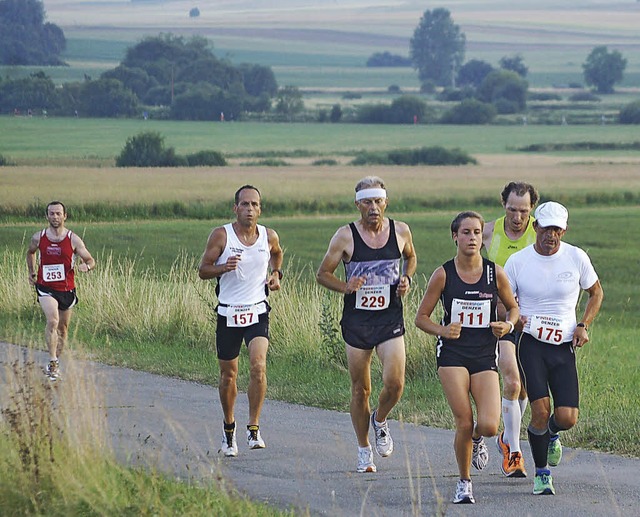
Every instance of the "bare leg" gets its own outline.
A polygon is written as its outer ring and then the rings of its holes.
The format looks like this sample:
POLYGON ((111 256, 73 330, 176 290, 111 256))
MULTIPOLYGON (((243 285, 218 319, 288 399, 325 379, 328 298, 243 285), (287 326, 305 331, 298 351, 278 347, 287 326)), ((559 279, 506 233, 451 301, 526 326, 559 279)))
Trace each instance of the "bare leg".
POLYGON ((456 427, 454 441, 454 449, 458 466, 460 479, 470 479, 470 471, 472 452, 473 414, 469 393, 471 380, 466 368, 460 367, 439 367, 438 373, 444 392, 454 417, 456 427))
POLYGON ((237 395, 238 358, 231 360, 219 360, 220 371, 219 388, 219 395, 223 411, 225 423, 230 424, 235 422, 234 408, 237 395))
POLYGON ((371 386, 370 367, 373 350, 362 350, 346 345, 348 363, 351 380, 351 396, 350 411, 352 422, 356 435, 358 443, 360 447, 367 447, 370 445, 368 437, 370 413, 369 399, 371 392, 371 386))
POLYGON ((382 343, 376 347, 376 351, 381 361, 383 368, 383 387, 379 395, 376 413, 376 418, 378 422, 383 422, 387 416, 400 399, 404 389, 405 373, 405 350, 403 337, 398 337, 382 343))
POLYGON ((249 425, 259 425, 259 421, 262 407, 265 399, 267 387, 266 362, 267 351, 269 343, 267 339, 263 337, 257 337, 252 339, 248 346, 250 361, 250 377, 248 389, 249 411, 249 425))
POLYGON ((58 336, 58 332, 60 313, 58 309, 58 302, 51 296, 39 296, 39 302, 46 318, 45 337, 45 342, 47 346, 51 360, 57 360, 58 336))

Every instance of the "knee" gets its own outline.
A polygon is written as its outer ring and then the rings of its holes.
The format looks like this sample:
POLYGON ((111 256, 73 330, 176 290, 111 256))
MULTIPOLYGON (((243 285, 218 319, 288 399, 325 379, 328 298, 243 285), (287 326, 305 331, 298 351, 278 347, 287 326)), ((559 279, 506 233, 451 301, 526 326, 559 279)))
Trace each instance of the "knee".
POLYGON ((499 420, 488 421, 483 419, 479 419, 476 425, 477 433, 482 436, 493 436, 497 435, 498 431, 499 424, 499 420))
POLYGON ((539 409, 535 409, 534 410, 532 406, 531 426, 537 429, 544 429, 548 426, 548 422, 550 417, 550 411, 546 410, 539 409))
POLYGON ((554 413, 554 419, 557 425, 564 430, 570 429, 576 425, 578 418, 577 412, 567 413, 569 414, 561 413, 554 413))
POLYGON ((47 320, 46 326, 46 330, 50 332, 56 332, 60 335, 59 323, 59 319, 56 317, 52 317, 47 320))
POLYGON ((266 364, 261 362, 251 365, 250 370, 250 375, 253 380, 262 381, 266 380, 266 364))
POLYGON ((472 436, 474 428, 474 423, 472 418, 468 418, 466 417, 455 417, 456 425, 456 431, 461 434, 464 435, 472 436))
POLYGON ((230 386, 235 385, 237 376, 237 372, 232 370, 222 370, 220 374, 220 379, 219 383, 221 387, 226 388, 230 386))
POLYGON ((368 400, 371 394, 371 388, 363 385, 359 383, 352 384, 352 400, 357 401, 363 402, 368 400))
POLYGON ((521 389, 521 385, 519 375, 511 373, 513 374, 503 376, 503 392, 506 398, 510 400, 515 400, 520 394, 521 389))
POLYGON ((400 397, 404 389, 404 382, 402 378, 394 379, 385 382, 385 387, 387 391, 390 395, 400 397))

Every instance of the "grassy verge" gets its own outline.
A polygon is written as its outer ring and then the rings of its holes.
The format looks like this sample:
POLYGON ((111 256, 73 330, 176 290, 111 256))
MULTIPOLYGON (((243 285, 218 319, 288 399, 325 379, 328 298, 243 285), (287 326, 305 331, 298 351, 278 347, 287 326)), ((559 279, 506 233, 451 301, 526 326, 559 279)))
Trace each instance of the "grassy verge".
POLYGON ((94 383, 86 382, 84 375, 73 375, 64 383, 55 386, 44 380, 40 368, 30 360, 17 360, 5 365, 1 373, 4 383, 0 424, 0 514, 4 516, 32 515, 53 516, 81 515, 92 516, 122 515, 189 516, 216 515, 267 517, 292 514, 279 511, 260 504, 254 504, 230 490, 213 474, 198 482, 190 480, 180 482, 152 469, 128 468, 118 464, 108 446, 105 415, 94 383))

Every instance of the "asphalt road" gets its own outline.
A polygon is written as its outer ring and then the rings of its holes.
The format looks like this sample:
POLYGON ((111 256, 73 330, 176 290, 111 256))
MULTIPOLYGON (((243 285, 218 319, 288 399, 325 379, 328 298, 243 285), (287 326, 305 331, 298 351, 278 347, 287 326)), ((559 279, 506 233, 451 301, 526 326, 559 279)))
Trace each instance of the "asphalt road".
MULTIPOLYGON (((355 473, 357 450, 349 414, 267 400, 262 412, 261 431, 268 448, 261 450, 249 450, 244 443, 244 433, 238 434, 240 451, 237 458, 225 458, 218 455, 222 431, 222 415, 215 387, 90 362, 72 360, 68 355, 62 360, 63 383, 93 384, 103 400, 98 403, 106 410, 108 431, 113 449, 118 459, 129 464, 151 465, 180 478, 210 479, 213 475, 251 498, 285 509, 295 508, 302 514, 340 516, 466 515, 519 516, 566 516, 640 515, 640 460, 582 450, 565 448, 561 465, 552 470, 556 496, 532 496, 532 461, 526 441, 524 453, 530 477, 523 479, 505 479, 500 472, 497 449, 492 441, 489 445, 490 463, 483 472, 472 472, 475 505, 453 505, 451 501, 457 478, 453 448, 453 432, 391 420, 390 427, 396 447, 390 458, 374 457, 379 472, 372 474, 355 473)), ((34 360, 41 365, 47 360, 45 354, 0 342, 0 404, 6 404, 6 368, 16 361, 34 360)), ((236 413, 240 432, 248 415, 246 395, 239 393, 236 413)))

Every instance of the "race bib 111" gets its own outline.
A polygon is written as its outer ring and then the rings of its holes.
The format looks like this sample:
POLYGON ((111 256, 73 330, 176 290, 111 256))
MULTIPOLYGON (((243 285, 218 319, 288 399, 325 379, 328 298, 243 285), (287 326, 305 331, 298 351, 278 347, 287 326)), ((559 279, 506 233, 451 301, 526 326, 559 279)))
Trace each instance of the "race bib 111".
POLYGON ((453 298, 451 308, 451 322, 457 321, 461 323, 463 327, 472 328, 485 328, 490 326, 491 304, 491 300, 476 300, 472 301, 453 298))

